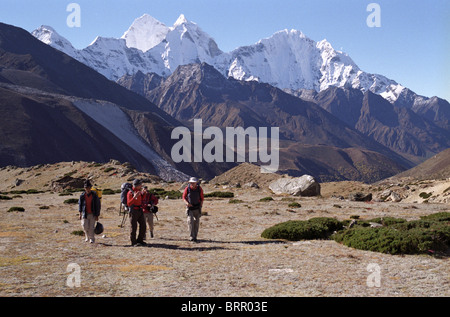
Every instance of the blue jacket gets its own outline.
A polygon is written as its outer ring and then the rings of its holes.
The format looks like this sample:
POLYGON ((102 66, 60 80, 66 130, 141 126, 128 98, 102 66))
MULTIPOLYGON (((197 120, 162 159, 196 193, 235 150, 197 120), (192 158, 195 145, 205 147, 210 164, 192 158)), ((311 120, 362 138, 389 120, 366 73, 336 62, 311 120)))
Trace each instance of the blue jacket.
MULTIPOLYGON (((91 207, 94 216, 98 217, 100 214, 100 200, 95 192, 91 191, 91 195, 93 195, 92 204, 92 209, 91 207)), ((86 208, 86 202, 85 198, 86 192, 84 192, 80 195, 79 202, 79 212, 82 213, 82 217, 85 218, 87 217, 86 208)))

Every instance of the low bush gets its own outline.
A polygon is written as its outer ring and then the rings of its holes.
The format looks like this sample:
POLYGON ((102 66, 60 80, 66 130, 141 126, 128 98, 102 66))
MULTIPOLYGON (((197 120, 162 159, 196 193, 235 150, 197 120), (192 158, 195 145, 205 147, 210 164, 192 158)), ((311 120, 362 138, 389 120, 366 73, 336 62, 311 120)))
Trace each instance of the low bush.
POLYGON ((295 220, 280 223, 263 231, 261 237, 269 239, 284 239, 292 241, 295 241, 307 239, 327 239, 334 231, 342 229, 343 227, 342 223, 334 218, 322 217, 317 217, 305 221, 295 220))
POLYGON ((0 200, 12 200, 12 198, 8 196, 2 195, 0 195, 0 200))
MULTIPOLYGON (((446 252, 450 246, 450 213, 446 212, 442 212, 423 217, 419 220, 407 221, 400 218, 391 218, 387 217, 378 223, 383 223, 383 227, 375 228, 365 227, 359 224, 352 228, 336 233, 333 237, 334 240, 347 246, 359 249, 392 254, 417 254, 438 251, 446 252)), ((368 221, 377 222, 377 218, 368 221)))
POLYGON ((419 195, 421 198, 426 199, 430 198, 432 195, 432 193, 421 192, 419 195))
POLYGON ((79 199, 73 198, 65 200, 64 199, 64 204, 78 204, 78 200, 79 199))
POLYGON ((284 239, 294 241, 306 239, 325 239, 330 238, 349 247, 364 250, 392 254, 417 254, 441 252, 448 253, 450 246, 450 212, 441 212, 422 217, 418 220, 408 221, 401 218, 386 217, 367 220, 361 220, 357 219, 350 229, 346 228, 350 224, 350 220, 339 221, 333 218, 314 218, 304 221, 289 221, 278 224, 264 230, 261 236, 268 239, 284 239), (381 223, 382 227, 371 228, 370 222, 381 223))
POLYGON ((23 212, 26 210, 22 207, 18 207, 14 206, 14 207, 9 208, 8 212, 18 211, 19 212, 23 212))
POLYGON ((269 201, 273 201, 274 199, 273 198, 269 196, 270 197, 265 197, 260 199, 259 201, 262 202, 269 201))
POLYGON ((82 236, 84 235, 84 231, 82 230, 74 230, 76 231, 72 231, 71 234, 73 235, 82 236))
POLYGON ((243 201, 238 199, 231 199, 227 202, 231 204, 243 203, 243 201))
POLYGON ((108 189, 104 189, 102 192, 103 195, 113 195, 117 192, 111 189, 107 188, 108 189))
POLYGON ((381 218, 374 218, 366 221, 369 222, 373 222, 385 225, 385 226, 389 226, 393 224, 402 223, 406 222, 406 220, 401 218, 385 217, 381 218))
POLYGON ((43 193, 43 191, 40 191, 36 189, 28 189, 27 191, 26 189, 26 194, 34 194, 43 193))
POLYGON ((165 189, 161 188, 152 188, 148 190, 150 191, 149 192, 153 194, 159 198, 161 197, 165 198, 166 197, 169 199, 179 199, 182 197, 182 193, 180 191, 174 190, 166 191, 165 189))
POLYGON ((301 208, 301 204, 300 204, 297 202, 293 202, 291 203, 290 204, 289 202, 288 207, 295 208, 301 208))
POLYGON ((50 208, 51 207, 47 206, 43 205, 45 206, 40 206, 39 209, 41 210, 45 210, 50 208))
POLYGON ((204 194, 205 199, 206 198, 210 198, 212 197, 221 198, 232 198, 234 197, 234 193, 232 192, 225 192, 219 191, 215 191, 210 193, 204 194))

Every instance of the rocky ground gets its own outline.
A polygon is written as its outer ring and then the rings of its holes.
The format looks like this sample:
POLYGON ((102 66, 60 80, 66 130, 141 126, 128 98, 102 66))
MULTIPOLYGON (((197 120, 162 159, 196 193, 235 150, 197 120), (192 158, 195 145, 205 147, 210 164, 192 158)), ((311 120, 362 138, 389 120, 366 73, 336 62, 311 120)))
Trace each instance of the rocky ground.
MULTIPOLYGON (((401 202, 383 201, 377 197, 386 190, 397 191, 402 195, 414 188, 418 191, 433 192, 432 196, 442 198, 449 182, 430 184, 409 184, 407 189, 405 183, 368 185, 355 182, 322 183, 322 197, 303 198, 274 195, 265 187, 236 187, 230 182, 203 184, 205 192, 220 191, 233 191, 238 203, 230 203, 229 199, 207 198, 204 209, 198 243, 188 242, 188 233, 182 200, 161 199, 154 239, 148 238, 146 247, 129 247, 129 223, 123 228, 119 227, 123 217, 118 214, 119 194, 103 196, 101 222, 105 228, 103 235, 98 235, 95 244, 84 243, 84 237, 71 234, 81 228, 76 205, 63 204, 64 200, 79 196, 59 196, 59 192, 51 192, 44 185, 86 163, 62 163, 58 166, 46 166, 47 171, 35 169, 12 169, 0 171, 2 186, 0 190, 5 192, 20 188, 48 190, 44 193, 7 195, 15 198, 8 200, 0 200, 0 296, 274 296, 450 296, 450 263, 448 258, 425 255, 396 256, 352 249, 332 241, 317 240, 293 242, 264 240, 260 237, 262 230, 279 222, 297 219, 302 220, 321 216, 348 219, 354 214, 363 219, 385 216, 401 217, 410 220, 436 212, 448 211, 448 204, 430 201, 426 204, 421 196, 405 198, 401 202), (356 191, 373 192, 377 202, 351 202, 345 197, 356 191), (372 276, 367 267, 375 263, 380 269, 380 287, 372 287, 366 282, 372 276), (80 287, 69 287, 67 282, 74 264, 80 269, 80 287), (25 212, 7 212, 11 206, 22 206, 25 212), (18 177, 24 180, 20 186, 11 185, 18 177), (294 208, 287 206, 295 200, 302 207, 294 208), (268 196, 274 197, 274 201, 259 201, 268 196)), ((92 168, 87 172, 97 176, 98 183, 104 188, 118 189, 119 184, 131 174, 102 177, 108 165, 92 168)), ((149 188, 181 189, 182 184, 176 183, 169 184, 149 179, 149 188)))

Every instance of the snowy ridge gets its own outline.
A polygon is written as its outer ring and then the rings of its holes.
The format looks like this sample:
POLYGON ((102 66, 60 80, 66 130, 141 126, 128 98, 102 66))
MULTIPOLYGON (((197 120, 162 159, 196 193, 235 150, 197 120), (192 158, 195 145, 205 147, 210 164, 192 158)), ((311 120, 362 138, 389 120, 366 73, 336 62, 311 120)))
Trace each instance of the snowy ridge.
POLYGON ((404 91, 405 87, 381 75, 367 73, 362 71, 347 54, 334 49, 327 40, 316 42, 310 39, 299 30, 282 30, 252 45, 240 47, 227 53, 221 51, 214 40, 195 23, 188 20, 182 14, 170 28, 152 17, 146 14, 136 19, 120 39, 98 37, 87 47, 81 50, 74 49, 69 41, 59 35, 50 27, 44 25, 32 33, 36 38, 84 63, 114 81, 127 74, 131 75, 140 71, 144 73, 155 73, 166 78, 180 65, 205 62, 215 67, 226 77, 232 77, 238 80, 254 80, 267 83, 279 88, 294 91, 302 89, 311 89, 318 92, 333 86, 358 89, 379 94, 393 103, 404 91))

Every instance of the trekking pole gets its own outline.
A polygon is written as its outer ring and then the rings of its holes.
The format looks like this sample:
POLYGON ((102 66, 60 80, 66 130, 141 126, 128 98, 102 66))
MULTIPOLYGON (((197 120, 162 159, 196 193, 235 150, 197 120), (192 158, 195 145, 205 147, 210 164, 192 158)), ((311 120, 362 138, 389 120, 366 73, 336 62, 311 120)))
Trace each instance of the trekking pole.
POLYGON ((128 213, 124 212, 124 213, 121 225, 120 226, 122 229, 126 221, 126 219, 128 215, 128 213))

